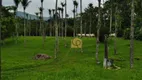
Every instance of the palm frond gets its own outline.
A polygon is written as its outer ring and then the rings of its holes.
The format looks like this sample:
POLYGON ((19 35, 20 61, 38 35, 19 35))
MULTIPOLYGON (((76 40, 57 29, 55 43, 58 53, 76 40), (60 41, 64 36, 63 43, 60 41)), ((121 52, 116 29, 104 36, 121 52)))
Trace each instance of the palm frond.
POLYGON ((18 6, 21 1, 22 0, 13 0, 16 7, 18 7, 18 6))
POLYGON ((31 1, 26 0, 22 0, 21 3, 23 7, 24 11, 28 6, 30 2, 31 4, 31 1))

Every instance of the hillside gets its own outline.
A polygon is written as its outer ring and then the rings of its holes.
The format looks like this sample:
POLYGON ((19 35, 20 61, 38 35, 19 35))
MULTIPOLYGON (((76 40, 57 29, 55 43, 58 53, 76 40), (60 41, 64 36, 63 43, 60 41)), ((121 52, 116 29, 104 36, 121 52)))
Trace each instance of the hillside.
MULTIPOLYGON (((32 20, 37 19, 37 16, 35 15, 31 15, 33 14, 25 13, 28 14, 28 18, 26 15, 26 19, 31 19, 32 20)), ((17 16, 23 18, 24 18, 24 13, 19 11, 17 11, 17 16)), ((46 21, 50 19, 49 17, 44 17, 45 22, 46 21)))

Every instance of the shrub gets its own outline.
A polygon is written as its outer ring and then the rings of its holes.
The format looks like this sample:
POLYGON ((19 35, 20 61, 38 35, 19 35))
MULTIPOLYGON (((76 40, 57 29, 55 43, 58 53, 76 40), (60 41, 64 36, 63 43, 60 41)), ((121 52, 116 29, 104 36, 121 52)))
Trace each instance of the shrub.
POLYGON ((142 42, 142 32, 138 32, 140 33, 136 34, 135 39, 137 40, 141 40, 142 42))
POLYGON ((104 42, 105 36, 106 34, 109 35, 109 28, 107 27, 101 27, 100 31, 100 35, 99 38, 100 42, 104 42))
POLYGON ((117 37, 123 37, 124 33, 125 32, 121 29, 118 29, 117 37))
POLYGON ((130 39, 130 28, 126 28, 128 29, 124 30, 124 36, 123 34, 124 39, 130 39))

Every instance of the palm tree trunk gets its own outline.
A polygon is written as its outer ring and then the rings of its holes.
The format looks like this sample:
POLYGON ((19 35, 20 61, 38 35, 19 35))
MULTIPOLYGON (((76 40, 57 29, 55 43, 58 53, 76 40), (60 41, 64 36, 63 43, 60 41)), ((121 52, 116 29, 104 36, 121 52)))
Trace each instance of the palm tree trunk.
POLYGON ((81 16, 80 19, 81 17, 80 22, 80 32, 81 36, 80 36, 82 39, 82 0, 80 0, 80 12, 81 16))
MULTIPOLYGON (((77 31, 78 27, 77 25, 79 24, 75 23, 75 38, 77 36, 78 30, 77 31)), ((77 13, 77 8, 76 6, 76 10, 75 17, 76 15, 75 20, 76 22, 77 20, 76 21, 77 16, 78 12, 77 13)))
POLYGON ((107 40, 107 36, 105 34, 105 40, 104 44, 105 48, 104 59, 103 65, 105 69, 109 66, 107 65, 108 59, 108 45, 107 40))
POLYGON ((117 5, 116 7, 115 11, 116 9, 115 14, 115 33, 114 46, 114 53, 116 56, 117 52, 116 44, 117 32, 118 22, 117 18, 118 20, 117 15, 117 5))
POLYGON ((132 0, 131 3, 131 25, 130 38, 130 68, 133 68, 134 58, 134 0, 132 0))
POLYGON ((24 47, 26 47, 26 37, 25 39, 26 35, 26 29, 25 22, 26 24, 25 15, 25 8, 24 11, 24 47))
POLYGON ((98 55, 99 49, 99 39, 100 33, 101 21, 101 9, 100 11, 101 7, 100 9, 101 0, 98 0, 99 9, 98 12, 99 12, 98 19, 97 31, 97 35, 96 46, 96 63, 99 63, 98 55))
POLYGON ((74 23, 73 34, 74 38, 75 36, 75 15, 76 15, 75 11, 76 13, 75 6, 74 4, 74 11, 75 9, 74 16, 74 23))
POLYGON ((85 20, 84 32, 86 38, 86 26, 87 24, 85 20))
POLYGON ((42 22, 40 18, 40 24, 39 35, 42 36, 42 22))
POLYGON ((59 43, 58 40, 59 42, 58 37, 58 25, 57 20, 58 22, 57 17, 57 8, 58 0, 56 0, 56 7, 55 8, 56 12, 55 15, 56 13, 55 17, 55 21, 56 19, 55 24, 55 54, 54 58, 56 59, 57 57, 59 44, 57 43, 59 43))
POLYGON ((67 47, 66 39, 67 35, 67 0, 65 0, 65 34, 64 32, 65 36, 65 47, 67 47))
MULTIPOLYGON (((18 28, 17 23, 16 21, 15 26, 16 38, 15 42, 17 45, 18 39, 18 28)), ((15 13, 15 19, 17 19, 16 14, 17 10, 15 13)))
POLYGON ((38 36, 38 19, 37 21, 36 24, 37 22, 36 29, 36 36, 38 36))
MULTIPOLYGON (((2 15, 2 9, 1 11, 2 5, 2 0, 0 0, 0 20, 2 16, 1 13, 2 15)), ((0 21, 0 50, 1 48, 1 41, 2 43, 1 36, 1 26, 2 26, 0 21)), ((0 68, 0 70, 1 70, 1 69, 0 68)))
POLYGON ((61 30, 62 34, 62 39, 64 35, 63 32, 63 25, 64 21, 63 16, 64 16, 62 12, 62 21, 61 19, 62 23, 61 21, 62 25, 61 23, 61 28, 62 32, 61 30))
POLYGON ((90 13, 90 22, 89 33, 90 38, 91 36, 91 31, 92 21, 91 17, 92 17, 90 13))
POLYGON ((31 36, 31 25, 29 20, 29 36, 31 36))
MULTIPOLYGON (((0 20, 0 49, 1 49, 1 44, 2 40, 1 35, 1 25, 2 27, 1 22, 0 20)), ((2 0, 0 0, 0 19, 2 18, 2 14, 1 16, 2 12, 1 8, 2 6, 2 0)), ((0 55, 0 63, 1 64, 2 64, 2 60, 1 62, 2 57, 0 55)), ((1 67, 2 67, 0 64, 0 70, 1 71, 2 71, 1 67)))
POLYGON ((2 7, 2 0, 0 0, 0 7, 2 7))
MULTIPOLYGON (((43 47, 44 49, 45 39, 45 34, 43 22, 43 11, 42 9, 41 16, 41 23, 42 31, 43 43, 43 47)), ((43 3, 41 3, 41 6, 43 10, 43 3)))
POLYGON ((65 39, 67 36, 67 0, 65 0, 65 5, 66 3, 65 8, 65 39))
POLYGON ((29 20, 29 36, 31 36, 31 25, 29 20))
POLYGON ((111 4, 110 13, 110 31, 109 31, 111 35, 112 29, 112 2, 111 0, 111 4))
MULTIPOLYGON (((50 26, 50 38, 52 35, 52 27, 51 29, 52 24, 50 20, 50 24, 49 22, 50 26)), ((51 20, 51 15, 50 14, 50 18, 51 20)))
POLYGON ((61 20, 60 9, 59 11, 59 27, 58 25, 59 32, 59 36, 61 36, 61 23, 60 18, 61 20))

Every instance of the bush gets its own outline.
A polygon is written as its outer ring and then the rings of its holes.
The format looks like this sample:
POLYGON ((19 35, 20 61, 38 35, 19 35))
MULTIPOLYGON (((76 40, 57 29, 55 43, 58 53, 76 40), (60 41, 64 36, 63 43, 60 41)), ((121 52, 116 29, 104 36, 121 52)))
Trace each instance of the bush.
POLYGON ((101 27, 100 32, 100 34, 99 38, 100 42, 104 42, 105 38, 105 35, 109 35, 109 28, 107 27, 101 27))
POLYGON ((121 29, 118 29, 118 32, 117 37, 123 37, 124 33, 125 32, 121 29))
POLYGON ((130 28, 126 28, 128 29, 124 30, 124 36, 123 34, 124 39, 130 39, 130 28))
POLYGON ((138 32, 140 33, 136 34, 135 39, 137 40, 141 40, 142 42, 142 32, 138 32))

